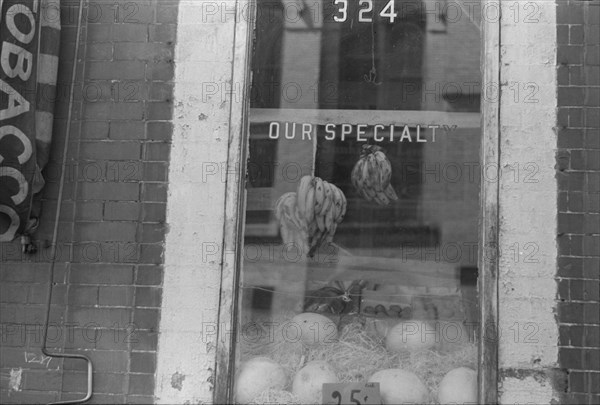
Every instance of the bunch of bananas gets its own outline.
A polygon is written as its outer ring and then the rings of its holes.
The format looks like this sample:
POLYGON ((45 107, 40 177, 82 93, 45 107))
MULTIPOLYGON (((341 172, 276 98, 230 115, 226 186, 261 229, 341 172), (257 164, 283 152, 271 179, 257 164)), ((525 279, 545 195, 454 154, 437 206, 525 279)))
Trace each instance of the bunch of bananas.
POLYGON ((281 235, 284 244, 293 244, 303 251, 308 251, 308 228, 303 218, 299 214, 297 203, 297 196, 296 192, 288 192, 280 196, 275 205, 275 215, 278 220, 280 225, 281 235))
POLYGON ((398 197, 390 183, 392 172, 392 167, 390 162, 382 148, 376 145, 363 145, 360 158, 353 168, 351 175, 351 179, 354 186, 361 196, 368 201, 374 201, 381 206, 389 205, 391 201, 397 201, 398 197))
POLYGON ((275 214, 280 223, 282 239, 286 243, 295 243, 303 252, 307 252, 307 256, 312 257, 317 249, 327 243, 331 243, 338 226, 342 221, 346 212, 347 202, 344 193, 336 186, 320 178, 307 175, 300 180, 297 191, 283 194, 276 202, 275 214))

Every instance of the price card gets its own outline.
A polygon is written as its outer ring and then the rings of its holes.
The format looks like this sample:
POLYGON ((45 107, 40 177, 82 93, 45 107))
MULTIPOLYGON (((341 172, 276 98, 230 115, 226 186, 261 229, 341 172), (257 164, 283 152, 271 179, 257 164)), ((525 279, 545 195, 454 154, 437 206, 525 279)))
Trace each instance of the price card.
POLYGON ((378 405, 382 404, 381 400, 379 383, 327 383, 323 385, 323 404, 343 405, 367 405, 374 404, 378 405))

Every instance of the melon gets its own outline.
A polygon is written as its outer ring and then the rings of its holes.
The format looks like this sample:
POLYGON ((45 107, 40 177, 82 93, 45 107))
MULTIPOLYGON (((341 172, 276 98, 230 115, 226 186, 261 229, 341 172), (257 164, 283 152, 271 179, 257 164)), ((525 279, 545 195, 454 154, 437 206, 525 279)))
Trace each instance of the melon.
POLYGON ((338 330, 336 324, 328 318, 320 314, 307 312, 294 316, 291 321, 291 325, 285 328, 286 338, 289 339, 293 339, 299 335, 300 340, 305 344, 310 346, 318 344, 329 343, 333 342, 337 338, 338 330))
POLYGON ((241 365, 235 384, 235 398, 237 403, 247 403, 251 401, 265 390, 270 389, 282 390, 286 386, 287 380, 284 369, 277 362, 265 357, 254 357, 241 365))
POLYGON ((477 394, 477 374, 475 370, 465 367, 459 367, 448 372, 441 381, 438 387, 438 400, 440 404, 476 404, 478 399, 477 394))
POLYGON ((437 331, 435 324, 423 321, 403 321, 388 330, 385 341, 387 350, 394 352, 404 352, 402 351, 416 352, 425 350, 434 349, 438 344, 440 337, 437 331))
POLYGON ((377 382, 380 386, 381 397, 384 404, 422 404, 428 402, 428 391, 425 385, 417 375, 408 371, 400 369, 386 369, 377 372, 370 377, 369 382, 377 382))
POLYGON ((293 379, 292 390, 293 394, 299 399, 301 404, 307 404, 322 403, 322 386, 326 383, 337 383, 339 380, 333 368, 325 361, 311 361, 298 371, 293 379))

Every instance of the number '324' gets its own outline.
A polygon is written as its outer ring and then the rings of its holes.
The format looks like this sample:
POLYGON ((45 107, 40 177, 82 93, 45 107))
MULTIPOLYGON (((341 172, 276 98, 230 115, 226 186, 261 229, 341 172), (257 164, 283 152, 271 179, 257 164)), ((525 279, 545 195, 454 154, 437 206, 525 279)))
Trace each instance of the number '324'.
MULTIPOLYGON (((373 22, 373 0, 359 0, 358 3, 359 10, 358 15, 358 22, 373 22)), ((339 22, 345 22, 348 18, 348 0, 334 0, 334 5, 337 6, 337 11, 333 18, 334 21, 339 22)), ((389 0, 379 13, 379 16, 383 18, 388 18, 390 23, 394 23, 394 22, 398 15, 395 9, 394 0, 389 0)))

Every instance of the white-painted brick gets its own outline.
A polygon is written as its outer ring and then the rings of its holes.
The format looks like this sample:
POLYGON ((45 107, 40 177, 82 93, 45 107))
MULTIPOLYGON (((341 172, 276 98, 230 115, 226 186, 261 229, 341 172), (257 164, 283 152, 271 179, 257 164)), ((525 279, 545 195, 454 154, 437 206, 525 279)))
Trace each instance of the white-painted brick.
MULTIPOLYGON (((179 8, 178 35, 175 57, 174 126, 170 165, 167 216, 169 227, 165 250, 165 269, 157 369, 156 397, 158 403, 212 403, 212 380, 215 364, 216 334, 203 334, 207 325, 216 325, 218 318, 222 262, 221 249, 224 228, 226 183, 222 180, 220 162, 227 162, 230 119, 231 98, 226 87, 233 79, 232 75, 234 18, 226 17, 220 23, 220 16, 210 24, 205 16, 207 2, 182 1, 179 8), (220 165, 216 176, 202 176, 202 168, 214 162, 220 165), (207 257, 202 247, 204 242, 218 246, 216 255, 207 257), (186 376, 181 385, 171 383, 174 375, 186 376), (210 96, 207 91, 213 91, 215 85, 218 91, 210 96)), ((214 2, 234 6, 235 1, 214 2)))
POLYGON ((541 404, 549 404, 554 399, 553 388, 549 382, 541 381, 537 380, 532 377, 528 377, 523 379, 515 378, 505 378, 502 382, 499 390, 502 398, 502 403, 507 404, 526 404, 530 403, 541 404))
MULTIPOLYGON (((555 237, 557 222, 555 163, 556 135, 554 126, 556 122, 556 33, 554 2, 540 0, 533 2, 540 10, 538 23, 516 23, 508 19, 501 24, 501 78, 507 85, 502 87, 501 108, 501 167, 507 165, 534 163, 539 170, 533 183, 518 182, 509 176, 502 178, 500 185, 500 248, 504 253, 499 260, 499 326, 503 334, 499 346, 499 365, 501 369, 539 370, 555 367, 557 362, 558 329, 555 318, 556 285, 555 281, 557 249, 555 237), (523 87, 530 82, 536 84, 535 103, 526 103, 525 96, 531 93, 523 87), (526 243, 534 243, 538 251, 528 261, 524 260, 533 250, 524 248, 526 243), (521 83, 517 100, 510 83, 521 83), (518 247, 518 257, 514 257, 515 243, 518 247), (520 332, 515 340, 515 327, 520 332), (528 340, 523 338, 535 330, 528 340)), ((557 398, 550 381, 542 377, 528 377, 506 377, 499 382, 500 402, 505 404, 524 403, 547 403, 557 398)), ((507 2, 501 5, 506 8, 515 3, 507 2)), ((510 10, 506 9, 503 15, 510 16, 510 10)))
POLYGON ((178 24, 196 24, 200 25, 215 24, 221 24, 224 26, 232 26, 236 16, 245 16, 248 9, 247 2, 242 2, 238 9, 235 8, 236 0, 223 0, 205 1, 188 0, 180 2, 179 11, 180 15, 178 24))

